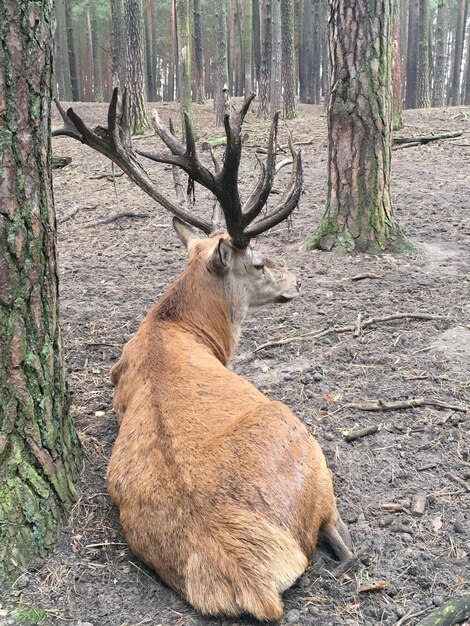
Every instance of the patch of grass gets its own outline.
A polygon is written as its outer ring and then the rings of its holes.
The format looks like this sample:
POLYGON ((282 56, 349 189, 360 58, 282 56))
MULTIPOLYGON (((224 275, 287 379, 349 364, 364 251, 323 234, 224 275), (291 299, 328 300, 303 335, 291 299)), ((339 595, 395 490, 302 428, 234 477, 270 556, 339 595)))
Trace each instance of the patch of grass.
POLYGON ((12 611, 11 616, 17 623, 26 626, 33 626, 41 624, 45 620, 47 616, 45 609, 41 607, 32 608, 28 607, 18 607, 12 611))

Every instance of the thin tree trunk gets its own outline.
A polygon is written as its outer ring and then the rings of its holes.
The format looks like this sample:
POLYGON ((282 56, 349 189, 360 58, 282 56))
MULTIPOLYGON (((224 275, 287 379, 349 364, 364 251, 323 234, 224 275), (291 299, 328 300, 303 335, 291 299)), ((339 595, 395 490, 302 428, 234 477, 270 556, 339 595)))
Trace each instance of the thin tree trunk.
POLYGON ((197 103, 202 104, 205 102, 204 89, 204 69, 203 58, 202 35, 201 1, 202 0, 193 0, 194 30, 194 34, 195 66, 194 70, 195 78, 195 98, 197 103))
POLYGON ((300 59, 301 55, 301 36, 302 31, 301 27, 302 17, 302 13, 301 0, 294 0, 294 46, 295 68, 295 93, 298 94, 299 90, 300 59))
POLYGON ((283 94, 283 114, 285 118, 292 119, 296 117, 297 113, 295 97, 295 69, 293 21, 294 23, 294 11, 293 0, 281 0, 281 15, 282 37, 282 72, 283 94))
POLYGON ((311 72, 313 39, 312 26, 312 13, 310 0, 303 0, 302 13, 301 48, 299 73, 300 103, 310 103, 310 98, 311 72))
POLYGON ((418 28, 419 6, 419 0, 409 0, 408 27, 407 61, 406 82, 406 86, 405 109, 416 108, 417 104, 417 79, 418 57, 418 50, 419 32, 418 28))
POLYGON ((215 16, 214 14, 215 30, 215 43, 214 66, 214 104, 216 123, 217 128, 222 125, 225 111, 223 90, 227 85, 228 80, 227 71, 227 43, 226 30, 227 26, 224 0, 215 0, 214 4, 215 16))
POLYGON ((312 104, 320 104, 321 98, 321 27, 320 8, 321 0, 315 0, 312 21, 312 31, 313 37, 312 54, 311 67, 310 90, 310 100, 312 104))
POLYGON ((455 33, 455 44, 453 60, 452 81, 452 88, 451 103, 453 106, 460 104, 460 85, 461 71, 463 52, 463 44, 465 25, 466 0, 459 0, 457 18, 457 25, 455 33))
POLYGON ((96 4, 92 4, 91 24, 92 47, 93 67, 93 80, 94 102, 103 102, 102 64, 101 63, 101 48, 99 44, 98 21, 96 13, 96 4))
POLYGON ((110 4, 111 8, 112 27, 111 38, 111 51, 112 77, 113 87, 120 87, 126 85, 126 35, 124 17, 124 9, 123 0, 111 0, 110 4))
POLYGON ((261 59, 261 28, 260 7, 259 0, 252 0, 252 20, 253 48, 253 59, 256 81, 258 85, 260 81, 261 59))
POLYGON ((327 206, 318 231, 308 241, 309 247, 318 247, 324 250, 355 251, 364 252, 395 248, 404 242, 394 218, 390 186, 391 172, 391 123, 392 101, 391 76, 391 39, 392 15, 391 0, 371 0, 365 4, 353 0, 330 0, 329 43, 332 69, 330 98, 328 110, 329 145, 328 169, 329 173, 327 206), (351 49, 355 51, 354 55, 349 54, 351 49))
POLYGON ((271 68, 270 91, 270 112, 271 118, 278 111, 282 109, 282 89, 281 85, 282 71, 282 51, 281 28, 281 0, 271 0, 272 14, 272 45, 271 68))
POLYGON ((63 101, 67 99, 66 94, 64 64, 63 60, 65 55, 65 53, 62 39, 63 33, 60 22, 62 3, 56 1, 55 10, 56 19, 55 38, 55 52, 54 59, 55 81, 53 84, 53 93, 58 99, 63 101))
POLYGON ((0 412, 0 579, 15 579, 34 556, 44 557, 55 544, 58 528, 64 522, 77 495, 75 487, 78 470, 79 445, 70 415, 65 375, 64 356, 59 320, 56 236, 51 173, 51 131, 50 127, 51 77, 54 16, 50 0, 2 0, 0 8, 0 83, 3 87, 0 120, 3 136, 0 146, 0 168, 2 172, 2 200, 0 208, 0 412))
POLYGON ((127 38, 127 53, 126 57, 127 77, 127 82, 126 86, 128 95, 129 113, 129 120, 132 134, 142 134, 150 127, 147 110, 147 106, 145 94, 144 75, 143 21, 142 7, 141 0, 125 0, 125 18, 127 38))
POLYGON ((167 97, 170 102, 175 100, 175 74, 176 44, 176 23, 175 0, 169 0, 170 4, 170 39, 168 63, 168 92, 167 97))
POLYGON ((465 90, 464 103, 466 106, 470 106, 470 25, 469 23, 467 34, 467 50, 466 71, 465 90))
POLYGON ((71 5, 71 0, 64 0, 65 18, 65 22, 67 37, 67 46, 68 50, 70 74, 72 97, 73 101, 80 101, 80 88, 78 74, 75 40, 73 27, 71 5))
MULTIPOLYGON (((192 92, 191 85, 191 59, 190 42, 191 38, 190 33, 190 13, 189 0, 176 0, 176 17, 178 44, 179 85, 179 90, 182 113, 186 113, 189 117, 193 124, 192 92)), ((184 133, 184 123, 183 125, 183 135, 184 133)))
POLYGON ((145 63, 145 78, 147 98, 149 102, 155 102, 155 93, 156 71, 153 65, 153 49, 154 45, 152 29, 152 24, 150 6, 150 0, 143 0, 143 17, 145 41, 144 53, 145 63))
POLYGON ((272 0, 265 0, 264 5, 264 21, 263 44, 260 72, 259 89, 259 99, 258 118, 269 115, 270 86, 271 76, 272 41, 272 0))
POLYGON ((418 97, 417 102, 418 108, 426 108, 430 106, 429 70, 429 0, 419 0, 419 37, 418 60, 418 97))
POLYGON ((437 9, 435 40, 435 56, 433 106, 437 107, 441 107, 445 106, 445 82, 446 74, 445 70, 446 62, 447 23, 448 17, 448 11, 447 0, 438 0, 437 9))
POLYGON ((396 130, 403 128, 402 113, 402 96, 401 73, 400 50, 400 25, 399 0, 392 0, 393 4, 392 48, 392 92, 393 96, 392 107, 392 128, 396 130))
POLYGON ((244 84, 244 90, 245 96, 249 95, 253 90, 253 82, 252 59, 253 55, 252 46, 252 5, 251 0, 245 0, 245 3, 243 15, 243 27, 244 49, 244 75, 245 79, 244 84))
POLYGON ((230 94, 233 94, 233 79, 234 73, 233 69, 234 59, 234 54, 233 17, 233 13, 232 4, 231 0, 225 0, 227 6, 226 17, 227 22, 226 26, 227 46, 227 68, 228 72, 227 76, 228 78, 227 83, 228 89, 230 94))

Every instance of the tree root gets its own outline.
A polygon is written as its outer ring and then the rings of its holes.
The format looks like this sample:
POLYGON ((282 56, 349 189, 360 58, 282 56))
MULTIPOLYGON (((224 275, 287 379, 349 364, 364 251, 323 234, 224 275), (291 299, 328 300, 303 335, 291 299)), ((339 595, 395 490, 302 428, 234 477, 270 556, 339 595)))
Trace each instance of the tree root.
POLYGON ((470 617, 470 594, 458 596, 450 600, 443 605, 436 611, 419 622, 416 626, 453 626, 470 617))

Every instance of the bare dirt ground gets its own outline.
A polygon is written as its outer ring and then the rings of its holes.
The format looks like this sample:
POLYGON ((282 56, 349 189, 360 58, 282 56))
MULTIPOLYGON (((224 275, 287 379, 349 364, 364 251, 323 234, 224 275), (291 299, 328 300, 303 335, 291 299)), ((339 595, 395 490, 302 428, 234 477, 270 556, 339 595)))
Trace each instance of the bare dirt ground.
MULTIPOLYGON (((336 561, 320 547, 303 577, 285 595, 284 623, 325 626, 414 624, 449 598, 470 591, 470 109, 453 108, 406 112, 404 135, 463 129, 464 137, 393 152, 393 190, 397 217, 407 237, 417 246, 414 253, 338 257, 330 253, 305 252, 304 241, 321 219, 326 191, 326 120, 320 107, 300 106, 300 118, 290 124, 295 141, 313 141, 304 147, 305 192, 289 228, 282 224, 257 243, 274 258, 282 258, 303 280, 303 296, 288 305, 274 306, 250 315, 233 366, 271 397, 284 401, 298 414, 321 444, 334 475, 340 511, 349 525, 356 549, 366 553, 346 575, 335 576, 336 561), (437 320, 399 319, 370 325, 357 336, 352 332, 334 333, 312 341, 305 333, 356 323, 357 318, 380 317, 397 313, 422 313, 445 317, 437 320), (369 412, 348 407, 349 403, 405 400, 422 397, 431 404, 402 410, 369 412), (369 426, 379 426, 375 433, 348 443, 344 432, 369 426), (285 345, 256 349, 265 342, 295 337, 285 345), (416 498, 426 498, 422 515, 413 512, 416 498), (447 403, 455 408, 432 406, 433 401, 447 403)), ((74 141, 54 138, 54 154, 73 156, 73 164, 55 173, 55 196, 58 219, 77 207, 77 213, 59 226, 62 319, 73 411, 84 453, 81 495, 56 551, 20 577, 6 603, 0 623, 11 624, 11 608, 38 607, 45 624, 90 623, 96 626, 232 626, 256 623, 249 619, 213 619, 201 617, 130 554, 120 534, 117 514, 106 492, 104 475, 116 432, 108 372, 149 307, 182 268, 186 254, 170 227, 170 217, 123 176, 114 182, 96 176, 112 173, 109 162, 74 141), (145 217, 125 218, 106 224, 95 223, 124 209, 149 214, 145 217)), ((195 108, 201 139, 217 136, 210 104, 195 108)), ((254 150, 246 150, 241 170, 242 188, 248 190, 257 176, 254 150)), ((250 113, 246 125, 250 143, 262 143, 267 125, 250 113)), ((105 105, 78 104, 75 108, 93 124, 105 119, 105 105)), ((170 168, 148 165, 163 189, 174 195, 170 168)), ((212 204, 207 193, 197 189, 196 210, 209 214, 212 204)), ((138 139, 139 147, 152 149, 158 142, 154 137, 138 139)), ((162 117, 177 116, 175 107, 159 105, 162 117)))

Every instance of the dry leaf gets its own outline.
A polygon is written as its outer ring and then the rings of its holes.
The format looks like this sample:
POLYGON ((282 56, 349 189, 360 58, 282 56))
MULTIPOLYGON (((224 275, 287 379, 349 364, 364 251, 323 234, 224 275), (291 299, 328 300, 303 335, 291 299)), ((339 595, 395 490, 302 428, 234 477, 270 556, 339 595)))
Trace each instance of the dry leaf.
POLYGON ((334 399, 331 395, 327 394, 324 396, 324 400, 330 405, 334 404, 335 400, 334 399))
POLYGON ((359 593, 368 592, 382 589, 383 588, 389 584, 389 580, 378 580, 380 581, 375 581, 362 585, 358 588, 359 593))
POLYGON ((443 519, 439 516, 432 520, 431 524, 433 531, 437 533, 441 528, 443 524, 442 520, 443 519))

